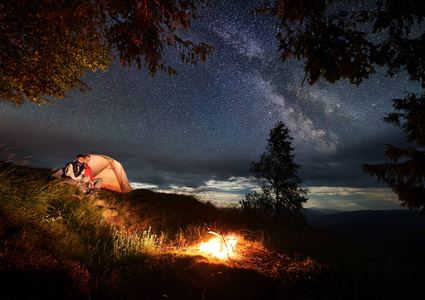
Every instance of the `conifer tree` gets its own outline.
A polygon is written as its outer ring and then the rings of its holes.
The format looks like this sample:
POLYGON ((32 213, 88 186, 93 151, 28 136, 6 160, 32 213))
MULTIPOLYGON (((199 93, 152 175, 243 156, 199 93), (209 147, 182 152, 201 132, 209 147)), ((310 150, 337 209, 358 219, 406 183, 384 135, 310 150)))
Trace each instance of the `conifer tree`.
POLYGON ((398 112, 388 114, 384 121, 399 127, 405 132, 408 146, 404 147, 398 147, 388 144, 384 144, 386 147, 385 156, 389 163, 379 164, 364 164, 363 167, 364 172, 368 173, 371 177, 376 176, 379 182, 383 182, 389 185, 393 191, 397 194, 402 206, 412 209, 421 209, 425 214, 425 151, 425 94, 418 96, 410 92, 404 99, 393 99, 393 106, 398 112))
POLYGON ((300 187, 303 182, 297 175, 300 165, 294 162, 294 158, 293 149, 291 145, 292 138, 289 133, 289 129, 282 122, 278 122, 275 127, 271 129, 266 152, 262 155, 259 163, 252 162, 250 172, 254 173, 256 178, 261 182, 261 194, 255 191, 246 195, 244 200, 239 201, 242 207, 245 211, 250 211, 260 215, 277 218, 286 217, 290 217, 299 215, 307 198, 303 196, 309 191, 300 187))

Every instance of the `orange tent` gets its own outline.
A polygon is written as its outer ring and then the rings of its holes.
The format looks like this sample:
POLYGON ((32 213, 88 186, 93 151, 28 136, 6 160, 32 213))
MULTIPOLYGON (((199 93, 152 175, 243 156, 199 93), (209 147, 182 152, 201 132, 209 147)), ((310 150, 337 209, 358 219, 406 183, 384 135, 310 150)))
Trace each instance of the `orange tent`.
POLYGON ((122 166, 119 162, 114 159, 104 155, 93 154, 89 154, 91 158, 89 165, 92 170, 92 174, 94 178, 103 178, 103 183, 102 188, 103 188, 123 193, 127 192, 132 191, 131 187, 125 172, 122 166))
MULTIPOLYGON (((94 178, 103 178, 102 189, 106 189, 122 193, 133 191, 131 187, 125 172, 122 166, 119 162, 114 159, 104 155, 94 154, 89 154, 91 158, 89 165, 92 170, 92 174, 94 178)), ((58 171, 52 176, 60 177, 62 174, 62 169, 58 171)))

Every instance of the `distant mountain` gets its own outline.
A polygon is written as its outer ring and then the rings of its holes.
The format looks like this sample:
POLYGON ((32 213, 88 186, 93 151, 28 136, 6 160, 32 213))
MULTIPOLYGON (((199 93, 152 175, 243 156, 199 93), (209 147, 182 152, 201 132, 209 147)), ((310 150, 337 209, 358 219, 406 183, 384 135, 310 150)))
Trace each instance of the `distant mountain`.
POLYGON ((303 213, 306 218, 307 219, 309 224, 315 226, 312 224, 315 224, 316 220, 320 220, 322 216, 326 215, 326 214, 322 212, 315 209, 308 208, 308 209, 303 210, 303 213))
POLYGON ((316 210, 309 210, 305 214, 310 225, 316 227, 325 228, 339 237, 359 245, 365 246, 372 249, 385 250, 385 252, 393 255, 405 257, 420 257, 425 262, 423 254, 425 251, 425 217, 420 216, 420 211, 400 210, 366 210, 334 213, 328 214, 322 213, 316 210))
POLYGON ((337 227, 339 228, 344 227, 350 227, 354 226, 358 228, 364 228, 369 230, 375 228, 381 227, 390 228, 397 230, 401 229, 408 230, 414 229, 421 225, 425 226, 425 218, 420 216, 420 211, 400 210, 364 210, 345 212, 327 213, 316 210, 313 210, 305 215, 311 225, 317 227, 324 227, 328 228, 337 227), (313 216, 313 219, 308 217, 313 216))
POLYGON ((303 213, 311 225, 313 225, 316 221, 321 220, 323 216, 331 214, 341 213, 342 211, 335 210, 329 209, 325 209, 313 207, 309 208, 307 208, 303 210, 303 213))
POLYGON ((321 214, 330 214, 344 212, 340 210, 331 209, 319 208, 315 207, 311 207, 309 208, 304 209, 308 212, 316 213, 321 214))

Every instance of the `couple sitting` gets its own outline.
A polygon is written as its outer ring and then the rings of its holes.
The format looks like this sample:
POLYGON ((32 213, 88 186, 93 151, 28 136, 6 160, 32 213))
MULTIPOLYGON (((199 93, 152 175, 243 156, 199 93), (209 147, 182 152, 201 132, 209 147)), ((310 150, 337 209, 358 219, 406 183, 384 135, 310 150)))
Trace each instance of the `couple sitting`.
POLYGON ((65 179, 65 181, 79 188, 82 193, 87 194, 92 194, 96 195, 99 192, 103 182, 103 178, 98 178, 94 179, 92 175, 92 170, 88 164, 90 161, 90 155, 77 154, 75 161, 68 163, 65 168, 62 169, 63 171, 61 178, 65 179))

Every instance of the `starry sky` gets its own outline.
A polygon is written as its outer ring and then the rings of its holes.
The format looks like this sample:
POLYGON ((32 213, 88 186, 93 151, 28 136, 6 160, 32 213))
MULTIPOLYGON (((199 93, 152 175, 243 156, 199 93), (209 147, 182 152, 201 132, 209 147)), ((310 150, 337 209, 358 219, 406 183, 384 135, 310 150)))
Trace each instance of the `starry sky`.
POLYGON ((133 68, 121 68, 117 62, 106 72, 87 73, 85 80, 93 90, 86 93, 71 91, 65 99, 55 101, 55 105, 38 106, 28 103, 18 107, 5 101, 0 101, 0 144, 4 143, 19 156, 31 156, 29 164, 36 167, 61 168, 79 153, 105 154, 121 162, 133 187, 172 192, 196 193, 202 199, 221 205, 236 204, 247 193, 259 187, 249 170, 251 161, 258 161, 265 148, 270 130, 280 120, 287 125, 293 138, 295 161, 302 165, 299 175, 305 182, 303 187, 310 189, 306 206, 342 210, 377 209, 400 209, 397 197, 385 186, 361 171, 362 163, 379 163, 384 161, 384 147, 378 143, 403 144, 403 134, 399 129, 382 121, 385 114, 392 111, 391 99, 404 97, 404 91, 418 88, 403 75, 390 78, 385 76, 385 70, 380 70, 358 87, 343 81, 332 84, 321 81, 312 86, 302 83, 304 76, 302 61, 293 59, 283 63, 278 60, 276 30, 271 20, 264 16, 247 16, 248 8, 256 5, 260 1, 222 0, 219 6, 210 8, 203 12, 204 19, 195 21, 190 31, 184 33, 187 38, 212 44, 215 49, 205 63, 200 62, 196 65, 180 64, 178 56, 171 49, 165 54, 169 63, 178 69, 179 75, 171 77, 158 73, 152 79, 146 71, 133 68))

